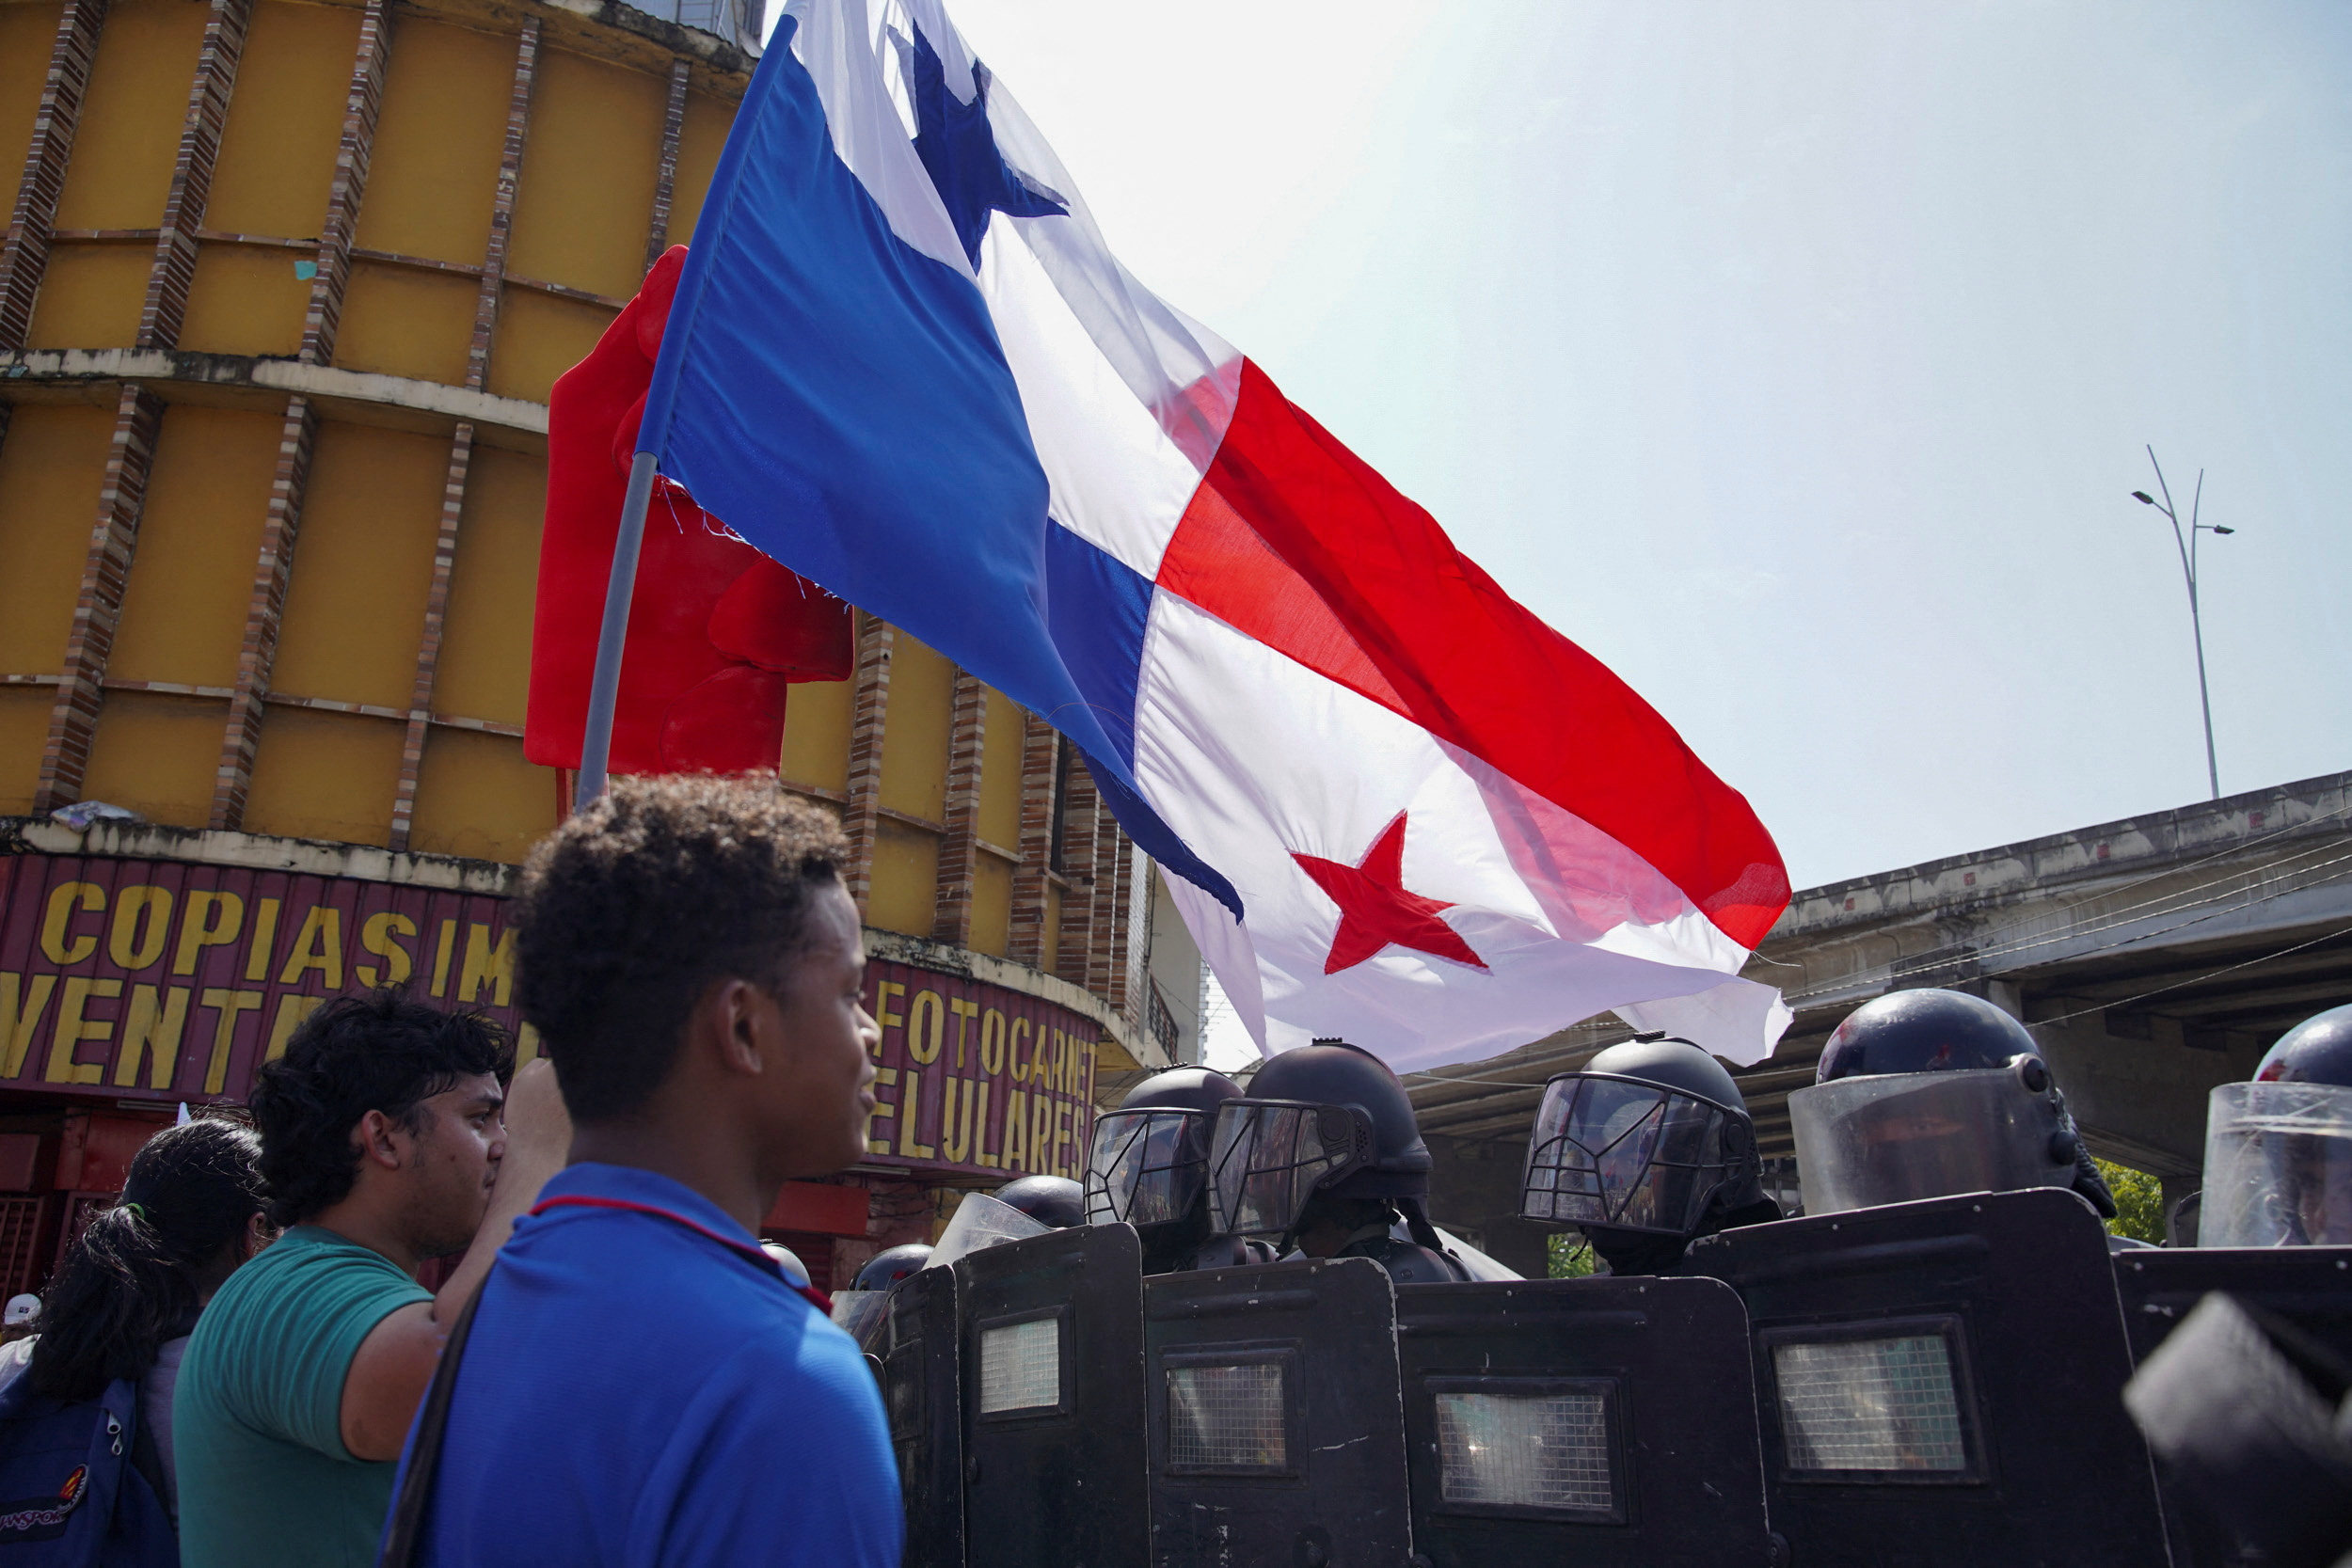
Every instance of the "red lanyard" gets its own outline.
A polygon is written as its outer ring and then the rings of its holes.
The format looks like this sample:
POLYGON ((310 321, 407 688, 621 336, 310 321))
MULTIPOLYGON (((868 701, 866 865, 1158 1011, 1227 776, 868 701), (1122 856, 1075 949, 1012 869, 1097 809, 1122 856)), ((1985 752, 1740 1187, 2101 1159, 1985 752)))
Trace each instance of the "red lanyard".
POLYGON ((644 1213, 665 1219, 696 1232, 756 1262, 765 1271, 772 1272, 830 1319, 834 1307, 830 1296, 811 1284, 796 1285, 783 1274, 782 1266, 760 1247, 734 1239, 676 1212, 659 1206, 628 1200, 582 1195, 567 1195, 542 1199, 528 1212, 534 1217, 551 1209, 566 1207, 602 1209, 644 1213))

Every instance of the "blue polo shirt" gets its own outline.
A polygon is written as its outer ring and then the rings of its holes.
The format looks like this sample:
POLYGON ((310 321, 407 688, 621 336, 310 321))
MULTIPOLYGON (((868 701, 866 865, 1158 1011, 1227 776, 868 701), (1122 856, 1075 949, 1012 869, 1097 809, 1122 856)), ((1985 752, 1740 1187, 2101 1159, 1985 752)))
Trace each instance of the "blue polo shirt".
POLYGON ((898 1568, 904 1536, 899 1484, 876 1386, 854 1343, 792 1288, 736 1221, 697 1193, 645 1169, 581 1163, 550 1180, 541 1197, 612 1200, 662 1212, 559 1205, 521 1219, 492 1270, 460 1369, 421 1560, 452 1568, 540 1564, 633 1568, 806 1564, 835 1568, 898 1568))

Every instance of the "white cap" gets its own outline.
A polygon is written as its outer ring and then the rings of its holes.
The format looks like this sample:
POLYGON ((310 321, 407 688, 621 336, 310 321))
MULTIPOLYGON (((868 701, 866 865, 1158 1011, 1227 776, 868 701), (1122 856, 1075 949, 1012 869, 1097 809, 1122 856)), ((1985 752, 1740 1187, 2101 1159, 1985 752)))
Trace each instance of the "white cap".
POLYGON ((21 1293, 8 1299, 6 1304, 4 1313, 0 1313, 0 1325, 15 1326, 29 1323, 39 1314, 41 1305, 40 1297, 29 1293, 21 1293))

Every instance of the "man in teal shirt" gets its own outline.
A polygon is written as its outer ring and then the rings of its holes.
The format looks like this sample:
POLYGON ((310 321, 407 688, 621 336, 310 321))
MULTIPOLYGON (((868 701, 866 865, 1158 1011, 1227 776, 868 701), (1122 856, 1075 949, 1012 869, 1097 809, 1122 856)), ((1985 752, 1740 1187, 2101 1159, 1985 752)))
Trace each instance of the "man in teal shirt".
POLYGON ((299 1028, 281 1059, 264 1068, 252 1100, 274 1221, 288 1227, 278 1241, 230 1277, 201 1315, 181 1370, 172 1419, 180 1476, 182 1560, 190 1568, 365 1568, 373 1562, 401 1446, 447 1331, 521 1212, 564 1158, 570 1129, 544 1062, 516 1076, 511 1104, 501 1086, 513 1059, 499 1029, 481 1016, 446 1013, 385 991, 329 1002, 299 1028), (466 1247, 466 1256, 437 1297, 416 1281, 420 1264, 466 1247))

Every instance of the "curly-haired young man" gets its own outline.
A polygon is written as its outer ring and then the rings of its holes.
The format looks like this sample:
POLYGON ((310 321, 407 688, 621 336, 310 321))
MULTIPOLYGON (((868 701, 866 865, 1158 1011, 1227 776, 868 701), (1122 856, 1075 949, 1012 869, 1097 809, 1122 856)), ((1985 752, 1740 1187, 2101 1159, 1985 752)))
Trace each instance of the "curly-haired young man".
POLYGON ((520 1007, 542 1035, 575 1126, 572 1160, 516 1230, 487 1279, 456 1381, 418 1561, 451 1565, 527 1562, 710 1568, 791 1563, 897 1568, 903 1536, 898 1483, 877 1391, 855 1347, 758 1246, 756 1229, 787 1180, 832 1173, 866 1150, 878 1029, 860 1003, 864 958, 858 914, 836 874, 846 846, 831 819, 766 784, 692 778, 623 782, 541 844, 527 867, 516 912, 520 1007))
POLYGON ((533 1062, 505 1093, 513 1054, 500 1028, 482 1016, 444 1012, 387 990, 333 1000, 312 1014, 259 1078, 251 1101, 271 1218, 285 1233, 228 1280, 201 1316, 182 1365, 173 1415, 181 1505, 182 1560, 192 1567, 373 1564, 399 1451, 447 1332, 519 1212, 562 1163, 570 1132, 548 1068, 533 1062), (416 1280, 422 1261, 468 1249, 437 1297, 416 1280))

